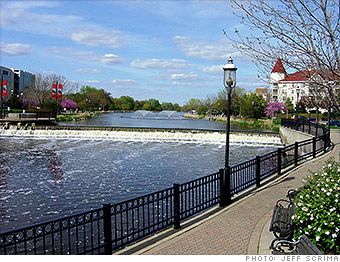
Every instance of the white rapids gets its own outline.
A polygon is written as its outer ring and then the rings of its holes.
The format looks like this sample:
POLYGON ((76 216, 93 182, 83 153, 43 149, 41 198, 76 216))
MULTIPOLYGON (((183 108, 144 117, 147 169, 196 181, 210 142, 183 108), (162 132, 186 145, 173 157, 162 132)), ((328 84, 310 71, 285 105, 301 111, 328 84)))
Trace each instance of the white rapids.
MULTIPOLYGON (((225 134, 221 132, 184 132, 176 130, 176 131, 126 131, 90 130, 32 130, 0 129, 0 137, 25 138, 50 139, 67 139, 100 140, 106 140, 130 142, 174 142, 185 143, 208 144, 225 144, 225 134)), ((252 146, 271 146, 275 147, 283 145, 279 135, 260 133, 230 133, 230 144, 252 146)))

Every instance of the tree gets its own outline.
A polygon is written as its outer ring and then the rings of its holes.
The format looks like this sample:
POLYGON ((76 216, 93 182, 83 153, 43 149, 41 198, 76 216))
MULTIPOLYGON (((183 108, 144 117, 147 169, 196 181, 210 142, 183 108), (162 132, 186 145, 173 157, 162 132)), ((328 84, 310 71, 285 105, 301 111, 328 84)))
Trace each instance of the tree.
POLYGON ((264 115, 264 111, 266 107, 266 101, 262 96, 258 95, 255 93, 251 93, 244 95, 241 104, 242 108, 242 115, 246 117, 259 119, 263 117, 264 115))
POLYGON ((294 106, 290 98, 287 98, 285 102, 285 103, 287 110, 287 115, 288 113, 289 112, 293 112, 294 110, 294 106))
POLYGON ((70 109, 74 110, 78 108, 78 106, 76 102, 70 99, 66 99, 62 101, 61 106, 63 108, 70 109))
POLYGON ((193 98, 191 99, 182 107, 183 111, 188 111, 195 110, 197 112, 199 109, 201 103, 202 102, 198 99, 193 98))
POLYGON ((64 96, 77 88, 78 84, 67 80, 64 76, 53 74, 36 74, 35 79, 35 83, 33 87, 28 88, 24 90, 23 97, 23 104, 27 107, 35 108, 38 107, 42 107, 47 104, 56 104, 51 99, 52 84, 57 83, 61 83, 63 87, 62 91, 64 96))
POLYGON ((276 117, 278 113, 280 113, 287 112, 287 108, 285 104, 286 103, 278 102, 269 102, 265 110, 265 114, 270 117, 276 117))
POLYGON ((160 102, 156 99, 150 98, 152 99, 147 100, 146 102, 150 105, 150 109, 148 110, 153 111, 160 111, 162 110, 160 102))
POLYGON ((78 93, 72 96, 75 101, 78 105, 81 110, 89 111, 96 110, 106 110, 110 108, 112 103, 110 94, 106 91, 102 89, 98 89, 94 87, 90 86, 83 86, 78 93))
POLYGON ((234 46, 238 48, 242 53, 252 58, 253 62, 256 63, 263 75, 267 75, 278 56, 289 67, 297 71, 305 72, 306 76, 310 78, 312 88, 311 91, 315 94, 319 91, 332 102, 333 107, 340 113, 340 54, 339 50, 340 42, 340 16, 340 0, 280 0, 276 1, 260 0, 231 0, 232 6, 236 11, 236 15, 240 17, 241 23, 246 26, 235 30, 235 35, 233 36, 225 32, 226 36, 234 42, 234 46), (244 28, 252 29, 245 34, 239 31, 244 28))

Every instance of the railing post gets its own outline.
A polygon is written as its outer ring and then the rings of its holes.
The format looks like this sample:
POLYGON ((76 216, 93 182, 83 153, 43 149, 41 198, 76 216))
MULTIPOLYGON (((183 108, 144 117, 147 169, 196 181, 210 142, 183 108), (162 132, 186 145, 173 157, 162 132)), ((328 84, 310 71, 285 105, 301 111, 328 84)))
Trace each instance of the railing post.
POLYGON ((327 139, 328 135, 326 134, 323 135, 324 149, 324 153, 328 152, 327 151, 327 139))
POLYGON ((226 185, 225 181, 226 181, 224 169, 219 169, 219 174, 220 190, 220 199, 219 206, 222 207, 223 207, 227 205, 226 196, 227 195, 226 190, 226 185))
POLYGON ((228 166, 226 171, 225 178, 226 195, 226 203, 227 205, 231 204, 231 170, 230 166, 228 166))
POLYGON ((305 123, 305 118, 303 118, 302 128, 302 132, 304 132, 304 131, 305 127, 304 129, 305 123))
POLYGON ((296 118, 295 121, 295 130, 298 130, 298 118, 296 118))
POLYGON ((313 147, 312 151, 313 149, 313 158, 317 157, 316 156, 316 139, 317 138, 313 137, 313 145, 312 143, 313 147))
POLYGON ((294 153, 294 163, 296 167, 298 164, 298 142, 295 142, 294 153))
POLYGON ((281 159, 282 153, 282 148, 278 148, 278 153, 277 160, 278 158, 277 164, 278 166, 277 171, 278 175, 281 175, 282 157, 281 159))
POLYGON ((316 127, 315 131, 316 129, 315 133, 315 136, 318 137, 318 125, 317 123, 315 127, 316 127))
POLYGON ((260 187, 261 185, 261 158, 260 156, 256 156, 256 187, 260 187))
POLYGON ((174 194, 174 227, 175 229, 179 229, 180 227, 180 185, 178 184, 173 184, 174 194))
POLYGON ((309 119, 308 124, 309 126, 308 133, 311 134, 311 121, 309 119))
POLYGON ((111 218, 111 205, 109 204, 103 204, 103 220, 104 238, 104 254, 108 255, 112 255, 112 237, 111 218))

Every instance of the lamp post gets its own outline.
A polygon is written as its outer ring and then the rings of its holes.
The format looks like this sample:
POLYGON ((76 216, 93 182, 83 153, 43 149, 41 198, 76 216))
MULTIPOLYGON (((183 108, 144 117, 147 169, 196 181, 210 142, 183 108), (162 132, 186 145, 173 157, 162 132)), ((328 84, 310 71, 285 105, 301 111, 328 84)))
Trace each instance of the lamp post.
POLYGON ((227 63, 223 66, 224 74, 224 85, 227 91, 227 109, 226 130, 226 136, 225 157, 225 172, 226 172, 229 166, 229 143, 230 125, 230 121, 231 101, 231 93, 233 89, 236 85, 236 71, 237 69, 233 62, 233 60, 230 56, 227 63))

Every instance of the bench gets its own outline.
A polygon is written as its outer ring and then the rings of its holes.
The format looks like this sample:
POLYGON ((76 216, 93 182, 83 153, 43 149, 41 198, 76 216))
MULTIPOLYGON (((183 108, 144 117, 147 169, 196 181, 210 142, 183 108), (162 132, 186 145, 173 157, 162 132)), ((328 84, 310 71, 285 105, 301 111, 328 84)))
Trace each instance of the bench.
POLYGON ((293 200, 297 193, 295 190, 288 190, 287 196, 289 200, 281 199, 276 202, 273 212, 272 219, 270 225, 269 231, 273 233, 276 239, 273 240, 270 247, 272 248, 275 241, 280 240, 291 240, 293 235, 293 231, 294 229, 292 216, 294 215, 294 204, 293 200))
POLYGON ((20 119, 25 118, 37 118, 37 114, 35 113, 20 113, 19 116, 20 119))
POLYGON ((294 241, 280 240, 276 242, 272 249, 273 249, 272 254, 275 255, 323 255, 323 254, 310 240, 307 236, 303 235, 296 241, 294 241))

